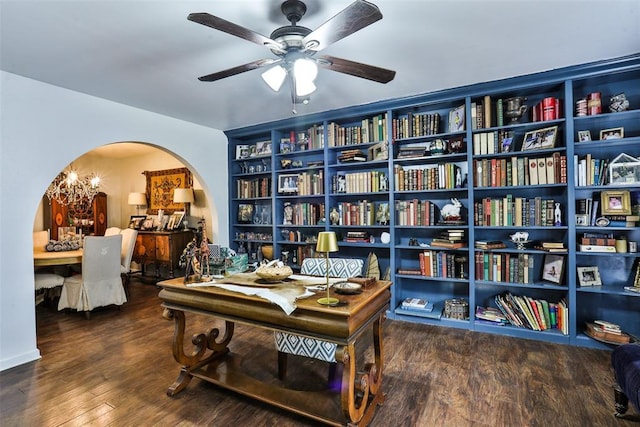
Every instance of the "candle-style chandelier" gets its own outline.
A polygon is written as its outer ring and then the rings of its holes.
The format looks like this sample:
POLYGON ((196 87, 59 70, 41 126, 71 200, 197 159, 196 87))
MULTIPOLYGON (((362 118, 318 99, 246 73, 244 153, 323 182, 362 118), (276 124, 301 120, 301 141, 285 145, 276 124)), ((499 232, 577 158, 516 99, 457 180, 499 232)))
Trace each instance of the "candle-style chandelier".
POLYGON ((49 200, 54 199, 61 205, 67 205, 78 204, 81 202, 91 202, 99 191, 100 178, 95 173, 81 178, 71 164, 68 169, 60 173, 49 186, 46 191, 46 195, 49 200))

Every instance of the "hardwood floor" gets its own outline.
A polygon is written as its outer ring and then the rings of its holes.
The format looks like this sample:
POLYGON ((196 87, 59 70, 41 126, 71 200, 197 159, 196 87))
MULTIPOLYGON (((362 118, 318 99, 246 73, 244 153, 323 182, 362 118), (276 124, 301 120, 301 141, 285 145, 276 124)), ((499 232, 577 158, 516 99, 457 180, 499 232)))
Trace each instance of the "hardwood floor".
MULTIPOLYGON (((196 379, 179 395, 171 399, 164 393, 177 377, 179 369, 171 354, 173 323, 163 319, 156 287, 132 279, 130 301, 119 310, 113 306, 92 312, 91 321, 77 313, 66 314, 40 305, 36 310, 38 343, 42 359, 0 373, 0 426, 201 426, 313 426, 308 420, 226 391, 196 379)), ((634 408, 629 409, 629 420, 617 420, 613 415, 612 371, 610 367, 610 352, 544 343, 446 328, 387 321, 385 325, 384 349, 386 356, 384 383, 387 400, 378 410, 371 426, 637 426, 640 416, 634 408)), ((271 333, 255 331, 241 325, 236 328, 231 350, 247 355, 244 366, 256 375, 277 380, 276 354, 271 333)), ((287 381, 289 386, 310 389, 326 385, 327 365, 319 361, 290 357, 287 381)), ((192 315, 187 321, 203 325, 205 318, 192 315)))

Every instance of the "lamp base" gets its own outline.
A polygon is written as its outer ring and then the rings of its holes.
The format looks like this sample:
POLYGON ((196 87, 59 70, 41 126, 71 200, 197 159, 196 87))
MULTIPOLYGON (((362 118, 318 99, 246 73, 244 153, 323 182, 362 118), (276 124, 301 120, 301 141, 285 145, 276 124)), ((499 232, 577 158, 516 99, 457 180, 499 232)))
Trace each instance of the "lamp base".
POLYGON ((336 298, 326 297, 324 297, 317 300, 318 303, 324 305, 335 305, 339 303, 339 300, 336 298))

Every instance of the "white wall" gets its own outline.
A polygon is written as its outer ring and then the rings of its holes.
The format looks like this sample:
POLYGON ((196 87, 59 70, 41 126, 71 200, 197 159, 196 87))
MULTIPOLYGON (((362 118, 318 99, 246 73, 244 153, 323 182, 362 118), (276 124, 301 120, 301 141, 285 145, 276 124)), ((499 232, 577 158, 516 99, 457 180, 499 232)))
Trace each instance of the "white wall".
POLYGON ((71 91, 0 71, 0 313, 0 371, 39 358, 36 342, 32 249, 33 220, 47 185, 69 162, 92 149, 108 143, 130 141, 150 143, 174 153, 192 170, 208 197, 212 214, 218 222, 218 229, 212 231, 222 244, 228 244, 226 136, 219 131, 71 91))

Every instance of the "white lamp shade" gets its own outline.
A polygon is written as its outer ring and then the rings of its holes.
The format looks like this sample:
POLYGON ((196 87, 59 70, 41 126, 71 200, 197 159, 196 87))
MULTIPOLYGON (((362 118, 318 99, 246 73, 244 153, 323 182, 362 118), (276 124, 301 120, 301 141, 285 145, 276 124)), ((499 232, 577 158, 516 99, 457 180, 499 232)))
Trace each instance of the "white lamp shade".
POLYGON ((190 188, 176 188, 174 190, 173 203, 193 203, 194 199, 193 190, 190 188))
POLYGON ((262 73, 262 77, 264 81, 268 84, 270 88, 276 92, 278 92, 282 85, 286 77, 287 73, 284 67, 278 65, 273 67, 262 73))
POLYGON ((147 204, 146 199, 146 194, 144 193, 139 193, 133 192, 128 194, 128 205, 144 206, 147 204))

